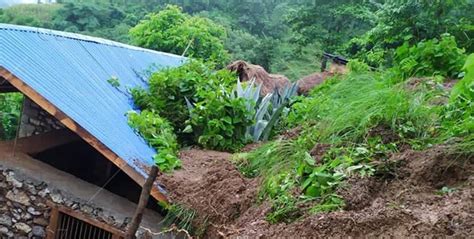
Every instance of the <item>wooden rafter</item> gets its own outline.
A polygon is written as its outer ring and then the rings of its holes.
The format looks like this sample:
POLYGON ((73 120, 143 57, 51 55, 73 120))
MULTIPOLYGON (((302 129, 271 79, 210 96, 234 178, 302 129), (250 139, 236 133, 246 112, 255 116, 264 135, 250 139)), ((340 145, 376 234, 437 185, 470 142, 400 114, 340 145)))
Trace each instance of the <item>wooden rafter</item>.
MULTIPOLYGON (((78 124, 50 102, 16 76, 0 65, 0 76, 9 82, 13 86, 29 98, 43 109, 53 116, 69 129, 74 132, 93 147, 105 157, 126 173, 130 177, 142 187, 145 183, 146 178, 136 171, 124 160, 112 151, 95 137, 78 124)), ((159 201, 168 202, 166 196, 161 193, 156 186, 152 188, 151 195, 159 201)))

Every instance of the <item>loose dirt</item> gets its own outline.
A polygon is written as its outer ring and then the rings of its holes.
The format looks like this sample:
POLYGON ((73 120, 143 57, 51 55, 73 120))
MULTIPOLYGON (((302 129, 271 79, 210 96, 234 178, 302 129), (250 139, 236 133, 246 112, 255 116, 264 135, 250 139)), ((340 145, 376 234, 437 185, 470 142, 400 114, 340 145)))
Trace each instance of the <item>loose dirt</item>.
POLYGON ((183 169, 172 174, 161 176, 161 180, 172 193, 172 199, 196 209, 200 215, 208 217, 210 225, 204 237, 209 238, 274 238, 297 238, 306 237, 317 238, 376 237, 443 237, 468 238, 474 236, 474 158, 449 155, 445 147, 440 146, 421 152, 410 150, 393 155, 391 159, 392 173, 389 178, 382 175, 370 178, 350 178, 338 192, 347 202, 344 210, 335 212, 305 215, 291 224, 269 224, 264 217, 271 207, 265 203, 259 204, 255 203, 258 181, 243 178, 229 160, 231 154, 193 149, 182 151, 183 169), (444 187, 444 193, 440 193, 444 187))

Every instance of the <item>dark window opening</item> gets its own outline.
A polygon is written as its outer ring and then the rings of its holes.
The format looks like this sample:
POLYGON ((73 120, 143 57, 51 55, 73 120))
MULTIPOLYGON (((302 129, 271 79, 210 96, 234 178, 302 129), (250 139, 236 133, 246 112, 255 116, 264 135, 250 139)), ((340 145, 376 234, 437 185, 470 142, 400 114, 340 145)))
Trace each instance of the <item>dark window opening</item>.
MULTIPOLYGON (((31 156, 58 169, 66 172, 92 184, 102 187, 105 185, 105 189, 115 194, 123 197, 134 203, 138 204, 141 191, 141 187, 126 174, 86 142, 82 140, 70 143, 46 150, 31 156)), ((147 207, 160 213, 163 213, 162 209, 158 204, 157 200, 152 197, 150 197, 147 207)))

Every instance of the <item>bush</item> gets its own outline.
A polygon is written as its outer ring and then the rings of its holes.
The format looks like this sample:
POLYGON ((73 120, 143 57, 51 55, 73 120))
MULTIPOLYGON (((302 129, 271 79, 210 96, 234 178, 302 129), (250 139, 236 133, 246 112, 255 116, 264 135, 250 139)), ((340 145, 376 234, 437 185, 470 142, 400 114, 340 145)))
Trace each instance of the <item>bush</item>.
POLYGON ((20 121, 21 106, 23 98, 23 94, 13 93, 8 93, 4 94, 0 94, 0 140, 8 140, 12 139, 16 136, 18 125, 20 121))
POLYGON ((403 79, 416 76, 431 76, 438 75, 453 78, 457 78, 460 72, 465 60, 464 50, 457 47, 456 41, 454 37, 446 34, 442 36, 440 40, 436 39, 420 42, 416 45, 410 47, 408 43, 396 49, 394 60, 394 68, 401 77, 403 79))
POLYGON ((443 126, 450 136, 462 137, 474 134, 474 54, 471 54, 467 59, 463 69, 465 72, 464 78, 457 83, 452 90, 449 102, 443 114, 443 126))
POLYGON ((177 158, 178 146, 176 136, 173 131, 173 129, 167 120, 159 116, 156 112, 145 110, 139 113, 132 111, 128 113, 129 125, 137 131, 148 143, 152 147, 158 152, 154 157, 155 162, 159 167, 161 171, 167 172, 180 167, 182 162, 177 158))
POLYGON ((228 151, 236 151, 245 145, 249 140, 246 135, 247 127, 253 124, 253 120, 254 112, 247 107, 249 101, 244 98, 232 97, 233 92, 232 89, 223 88, 212 90, 208 90, 200 89, 197 93, 202 100, 197 102, 190 110, 190 118, 187 122, 186 132, 193 132, 196 138, 196 142, 205 148, 228 151))
POLYGON ((185 127, 185 121, 189 119, 189 112, 186 106, 185 98, 197 102, 203 100, 204 95, 199 95, 198 92, 215 91, 222 87, 227 88, 231 86, 237 77, 227 70, 215 71, 213 65, 197 61, 192 60, 181 66, 180 67, 165 69, 152 74, 149 80, 149 89, 133 89, 132 93, 135 103, 139 108, 144 109, 153 110, 157 112, 163 117, 169 120, 174 128, 175 128, 180 139, 187 137, 181 132, 185 127))

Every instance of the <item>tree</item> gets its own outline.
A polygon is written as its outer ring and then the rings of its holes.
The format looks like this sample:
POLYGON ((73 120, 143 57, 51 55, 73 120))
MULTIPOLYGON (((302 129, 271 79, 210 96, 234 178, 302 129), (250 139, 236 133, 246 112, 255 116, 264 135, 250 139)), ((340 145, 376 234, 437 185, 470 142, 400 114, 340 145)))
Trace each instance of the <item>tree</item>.
POLYGON ((195 16, 191 16, 183 12, 180 7, 172 5, 168 5, 165 9, 157 13, 152 13, 146 16, 145 20, 142 21, 136 26, 130 30, 130 35, 133 43, 139 46, 161 51, 203 59, 209 61, 213 61, 219 64, 224 64, 229 58, 228 52, 224 48, 224 41, 226 38, 226 33, 223 27, 206 18, 195 16))
POLYGON ((374 16, 371 12, 375 6, 363 0, 316 0, 310 7, 306 6, 293 11, 289 16, 288 21, 294 33, 292 41, 303 46, 317 42, 321 42, 324 50, 329 51, 335 51, 344 43, 354 37, 363 34, 371 27, 374 22, 374 16))

